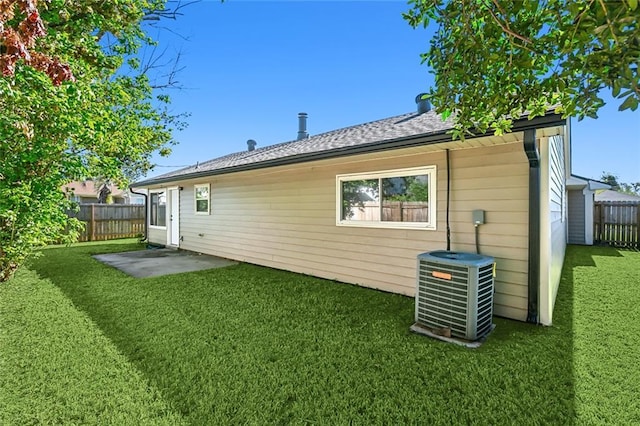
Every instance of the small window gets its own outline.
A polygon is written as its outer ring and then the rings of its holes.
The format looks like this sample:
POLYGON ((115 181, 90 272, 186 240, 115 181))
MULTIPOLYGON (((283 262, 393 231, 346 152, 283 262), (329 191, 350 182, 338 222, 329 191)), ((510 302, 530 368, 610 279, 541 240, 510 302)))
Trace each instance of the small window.
POLYGON ((337 225, 397 228, 436 229, 435 187, 436 170, 435 166, 427 167, 337 176, 337 225))
POLYGON ((210 214, 210 184, 201 184, 199 185, 194 185, 195 199, 195 214, 210 214))
POLYGON ((166 227, 166 194, 163 192, 150 192, 150 225, 160 227, 166 227))

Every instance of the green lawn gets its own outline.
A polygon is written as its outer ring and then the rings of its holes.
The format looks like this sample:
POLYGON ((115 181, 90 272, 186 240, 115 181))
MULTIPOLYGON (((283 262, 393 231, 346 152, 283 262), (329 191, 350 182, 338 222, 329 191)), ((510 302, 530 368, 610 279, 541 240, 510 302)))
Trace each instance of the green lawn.
POLYGON ((588 247, 569 247, 552 328, 545 328, 496 318, 497 329, 480 349, 472 350, 409 333, 413 318, 413 299, 246 264, 221 269, 154 278, 133 279, 90 258, 91 254, 136 249, 132 241, 46 249, 44 255, 0 288, 0 425, 9 424, 385 424, 640 424, 640 375, 638 349, 640 342, 640 252, 588 247))

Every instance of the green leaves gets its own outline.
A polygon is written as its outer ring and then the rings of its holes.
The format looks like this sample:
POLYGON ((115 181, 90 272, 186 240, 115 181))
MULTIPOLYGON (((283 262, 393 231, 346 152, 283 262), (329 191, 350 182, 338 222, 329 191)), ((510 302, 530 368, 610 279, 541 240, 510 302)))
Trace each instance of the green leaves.
POLYGON ((47 76, 22 62, 17 62, 14 76, 0 77, 0 187, 0 282, 9 278, 15 269, 27 259, 33 248, 53 242, 69 242, 75 239, 78 224, 67 217, 66 210, 72 207, 61 188, 70 181, 98 177, 125 187, 130 179, 135 179, 152 167, 150 160, 154 151, 166 154, 173 143, 172 130, 182 127, 180 117, 169 113, 169 97, 151 89, 148 76, 135 71, 141 66, 135 55, 139 47, 150 41, 141 26, 145 11, 152 7, 164 8, 164 1, 130 0, 109 1, 95 0, 76 2, 53 0, 41 13, 47 28, 47 35, 40 38, 34 49, 69 64, 77 80, 54 86, 47 76), (129 68, 118 69, 125 62, 129 68))
POLYGON ((636 109, 640 100, 640 79, 638 68, 640 61, 640 30, 638 26, 637 1, 616 2, 547 0, 539 2, 462 0, 454 2, 439 0, 410 0, 410 10, 403 16, 413 28, 425 22, 438 26, 428 52, 421 54, 422 61, 427 63, 435 77, 435 87, 429 95, 437 111, 446 118, 453 110, 457 124, 452 135, 461 138, 470 133, 482 133, 490 129, 499 134, 509 131, 512 119, 525 115, 532 117, 545 114, 548 108, 560 104, 563 116, 594 117, 604 103, 597 93, 604 87, 611 88, 614 96, 621 100, 620 109, 636 109))
POLYGON ((619 107, 619 111, 624 111, 622 110, 630 109, 634 111, 638 108, 638 104, 639 102, 637 97, 634 97, 631 93, 619 107))

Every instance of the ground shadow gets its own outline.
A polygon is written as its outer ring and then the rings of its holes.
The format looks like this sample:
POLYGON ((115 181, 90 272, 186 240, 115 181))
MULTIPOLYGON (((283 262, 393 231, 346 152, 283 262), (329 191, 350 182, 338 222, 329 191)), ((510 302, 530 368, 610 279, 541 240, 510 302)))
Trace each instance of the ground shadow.
POLYGON ((593 258, 594 256, 615 257, 623 257, 619 250, 624 250, 624 249, 602 245, 598 246, 568 245, 567 248, 567 253, 565 257, 565 264, 569 263, 573 266, 596 266, 593 258))
POLYGON ((566 262, 556 304, 553 328, 496 318, 497 329, 480 349, 470 350, 409 333, 408 329, 413 321, 413 299, 319 279, 247 265, 186 274, 173 278, 165 277, 135 280, 90 258, 91 254, 130 250, 130 245, 100 247, 55 249, 33 264, 32 269, 58 286, 80 310, 84 311, 113 343, 185 417, 196 423, 224 419, 241 423, 265 423, 295 421, 338 423, 445 423, 449 422, 499 424, 518 422, 545 424, 571 423, 575 416, 575 378, 573 374, 573 266, 566 262))

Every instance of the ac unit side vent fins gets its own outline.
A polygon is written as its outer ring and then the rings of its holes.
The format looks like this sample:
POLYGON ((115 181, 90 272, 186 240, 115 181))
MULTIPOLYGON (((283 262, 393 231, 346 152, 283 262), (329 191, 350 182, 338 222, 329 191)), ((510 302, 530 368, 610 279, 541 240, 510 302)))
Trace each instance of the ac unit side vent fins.
POLYGON ((453 336, 473 341, 483 337, 492 330, 494 282, 494 259, 489 256, 441 251, 419 254, 417 265, 416 310, 416 323, 433 328, 449 328, 453 336))

